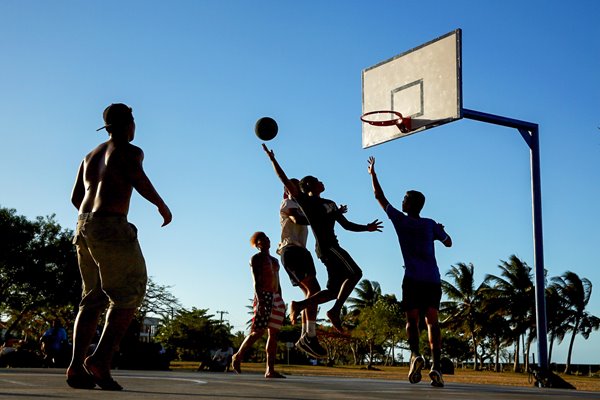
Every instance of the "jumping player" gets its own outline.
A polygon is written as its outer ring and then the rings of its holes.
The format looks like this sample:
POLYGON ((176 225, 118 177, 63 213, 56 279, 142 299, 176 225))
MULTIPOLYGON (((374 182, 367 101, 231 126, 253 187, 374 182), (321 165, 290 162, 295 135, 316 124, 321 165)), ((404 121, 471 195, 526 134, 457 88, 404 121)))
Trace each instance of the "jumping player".
POLYGON ((432 352, 433 364, 429 374, 432 386, 443 387, 444 383, 441 372, 441 333, 438 320, 438 314, 442 292, 440 275, 435 256, 434 241, 439 240, 447 247, 452 247, 452 240, 441 225, 431 219, 420 217, 420 213, 424 205, 425 199, 424 195, 417 191, 407 191, 402 204, 402 211, 397 210, 387 200, 379 183, 375 170, 375 157, 370 157, 368 161, 368 171, 371 176, 375 197, 394 225, 398 238, 405 265, 405 271, 402 287, 402 300, 406 314, 407 322, 406 327, 409 345, 411 352, 411 360, 408 378, 411 383, 418 383, 421 379, 421 370, 426 363, 420 353, 419 344, 419 324, 420 312, 424 313, 428 330, 429 344, 432 352))
POLYGON ((237 373, 241 373, 241 361, 245 352, 259 339, 263 336, 266 329, 269 335, 266 344, 266 351, 267 357, 265 378, 285 378, 285 376, 275 371, 274 366, 276 357, 277 337, 285 316, 285 305, 281 297, 281 291, 279 277, 279 264, 276 258, 272 257, 269 252, 270 246, 270 240, 264 232, 255 232, 250 239, 251 245, 259 250, 258 254, 253 255, 250 262, 254 284, 254 302, 253 306, 254 312, 250 334, 244 340, 237 353, 232 356, 232 369, 237 373))
POLYGON ((275 158, 274 152, 270 150, 263 144, 263 148, 270 159, 277 175, 291 195, 298 203, 311 226, 316 242, 316 254, 326 267, 328 274, 327 288, 316 293, 301 301, 290 303, 290 318, 293 323, 297 315, 306 308, 327 302, 335 299, 334 305, 326 314, 334 328, 340 332, 344 332, 341 325, 340 313, 343 305, 362 277, 362 270, 344 249, 340 247, 334 231, 335 222, 339 223, 344 229, 357 232, 373 231, 381 231, 382 223, 377 220, 365 225, 361 225, 348 221, 335 203, 320 196, 325 189, 323 183, 313 176, 305 176, 300 183, 300 191, 287 177, 285 173, 275 158))
MULTIPOLYGON (((306 247, 308 232, 308 222, 299 206, 287 189, 284 189, 284 198, 280 207, 281 239, 277 251, 281 258, 282 263, 289 276, 292 285, 300 288, 306 299, 321 290, 319 283, 316 277, 316 271, 313 259, 306 247)), ((316 334, 316 320, 319 307, 315 304, 306 308, 301 316, 302 326, 302 333, 300 338, 296 343, 297 348, 316 358, 327 358, 327 352, 319 343, 316 334)), ((300 188, 298 179, 293 178, 289 180, 296 188, 300 188)))

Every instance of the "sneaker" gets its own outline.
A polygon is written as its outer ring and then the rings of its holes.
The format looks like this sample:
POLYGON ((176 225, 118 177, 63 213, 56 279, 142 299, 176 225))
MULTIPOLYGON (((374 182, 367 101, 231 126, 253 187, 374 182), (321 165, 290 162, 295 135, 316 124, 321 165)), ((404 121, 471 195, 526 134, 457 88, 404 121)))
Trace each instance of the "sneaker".
POLYGON ((431 380, 431 386, 436 387, 444 387, 444 383, 441 372, 432 369, 429 374, 429 376, 431 380))
POLYGON ((421 371, 425 364, 425 361, 423 357, 419 355, 411 359, 410 367, 408 377, 410 383, 415 384, 420 382, 422 378, 421 371))
POLYGON ((327 351, 320 344, 317 337, 309 337, 308 335, 304 335, 299 339, 301 349, 310 355, 316 358, 327 358, 327 351))

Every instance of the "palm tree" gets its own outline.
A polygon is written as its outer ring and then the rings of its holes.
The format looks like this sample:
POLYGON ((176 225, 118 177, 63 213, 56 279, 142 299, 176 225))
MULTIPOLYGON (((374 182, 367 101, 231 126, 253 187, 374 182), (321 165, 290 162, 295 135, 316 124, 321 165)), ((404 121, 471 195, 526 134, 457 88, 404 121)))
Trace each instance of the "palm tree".
POLYGON ((482 285, 476 288, 474 280, 474 268, 473 264, 458 263, 447 272, 446 276, 450 277, 454 284, 444 280, 441 281, 443 291, 450 301, 441 302, 441 312, 445 314, 450 315, 441 323, 453 329, 463 331, 470 337, 472 343, 475 362, 474 367, 476 371, 479 365, 478 360, 478 342, 479 344, 478 332, 480 329, 482 293, 482 285))
POLYGON ((358 297, 351 297, 347 300, 352 309, 359 311, 367 307, 372 307, 382 295, 381 288, 379 283, 375 281, 371 281, 364 279, 358 284, 354 290, 358 297))
POLYGON ((586 311, 592 292, 592 283, 586 278, 581 279, 575 272, 567 271, 562 276, 551 278, 558 292, 565 302, 567 315, 568 330, 572 332, 570 340, 566 364, 564 373, 570 373, 571 359, 575 338, 579 333, 587 340, 592 330, 598 330, 600 327, 600 318, 592 315, 586 311))
POLYGON ((560 286, 554 283, 546 287, 546 309, 549 340, 549 346, 548 363, 551 364, 554 343, 556 341, 561 344, 569 329, 567 322, 567 307, 560 293, 560 286))
POLYGON ((358 297, 349 297, 347 301, 352 309, 351 314, 347 316, 347 321, 346 326, 352 325, 360 342, 366 343, 368 350, 369 367, 371 366, 373 354, 374 336, 378 328, 373 324, 368 323, 368 321, 375 321, 373 307, 382 296, 380 284, 375 281, 371 281, 364 279, 355 287, 354 291, 358 297))
MULTIPOLYGON (((511 255, 508 262, 503 260, 499 266, 501 272, 499 276, 489 274, 485 276, 484 283, 489 287, 485 289, 487 297, 492 297, 498 300, 500 305, 499 311, 509 320, 513 334, 512 339, 515 344, 514 365, 513 364, 514 371, 518 371, 519 367, 520 337, 529 330, 535 328, 535 317, 534 308, 535 304, 534 293, 534 287, 532 279, 531 268, 526 263, 522 261, 515 255, 511 255)), ((527 354, 525 358, 525 362, 527 367, 527 354)))

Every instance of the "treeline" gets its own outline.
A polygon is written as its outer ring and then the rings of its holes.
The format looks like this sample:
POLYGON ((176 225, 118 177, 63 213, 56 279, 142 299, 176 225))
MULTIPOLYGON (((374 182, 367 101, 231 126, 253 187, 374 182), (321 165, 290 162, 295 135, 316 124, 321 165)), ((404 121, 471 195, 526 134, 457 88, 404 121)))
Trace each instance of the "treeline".
MULTIPOLYGON (((501 371, 504 364, 512 361, 514 371, 528 371, 531 346, 536 337, 535 292, 531 267, 513 254, 497 266, 499 273, 486 275, 482 282, 478 284, 475 279, 475 267, 471 264, 459 263, 451 267, 442 281, 442 288, 445 300, 441 303, 440 318, 443 334, 443 354, 457 363, 473 363, 475 369, 481 369, 485 365, 492 365, 495 371, 501 371)), ((382 294, 380 285, 376 282, 363 279, 355 290, 356 297, 348 299, 349 308, 344 318, 344 324, 353 339, 329 340, 325 343, 334 354, 351 354, 357 363, 367 362, 370 366, 373 362, 391 363, 395 362, 394 349, 399 348, 408 349, 404 330, 406 323, 401 303, 397 301, 394 295, 382 294)), ((552 363, 552 351, 555 344, 568 340, 568 350, 564 373, 569 373, 576 336, 588 339, 591 333, 600 328, 600 319, 587 311, 592 292, 592 282, 568 270, 562 275, 549 278, 546 285, 546 303, 549 343, 549 362, 552 363)), ((421 348, 427 348, 426 333, 423 331, 421 348)), ((335 338, 335 334, 329 332, 328 337, 335 338)))
MULTIPOLYGON (((75 248, 72 243, 73 231, 69 229, 63 229, 56 221, 54 215, 29 220, 12 209, 0 207, 0 329, 2 342, 10 337, 26 340, 36 340, 43 331, 56 319, 60 320, 63 326, 70 330, 77 312, 81 294, 81 280, 75 248)), ((146 315, 150 314, 167 319, 176 310, 182 309, 178 299, 170 293, 168 286, 162 286, 149 279, 146 297, 136 317, 138 327, 146 315)))

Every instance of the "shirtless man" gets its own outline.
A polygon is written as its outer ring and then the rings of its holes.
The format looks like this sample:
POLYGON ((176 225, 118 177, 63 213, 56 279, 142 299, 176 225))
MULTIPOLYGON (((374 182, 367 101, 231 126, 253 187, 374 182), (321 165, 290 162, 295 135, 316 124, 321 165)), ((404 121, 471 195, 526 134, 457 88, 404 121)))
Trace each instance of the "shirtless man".
POLYGON ((237 374, 241 373, 241 362, 246 351, 251 348, 254 343, 263 336, 266 330, 268 334, 266 345, 266 351, 267 357, 265 378, 285 378, 285 376, 275 371, 274 367, 277 347, 277 337, 285 316, 285 305, 282 298, 279 277, 279 264, 276 258, 272 257, 269 252, 270 246, 270 240, 264 232, 255 232, 250 239, 251 245, 260 251, 251 257, 250 263, 254 285, 254 302, 253 306, 254 314, 250 334, 245 338, 238 351, 232 358, 232 368, 237 374))
POLYGON ((135 127, 132 109, 124 104, 111 104, 103 113, 105 124, 101 129, 107 129, 109 140, 99 145, 86 156, 81 163, 72 193, 71 200, 79 213, 74 242, 77 252, 83 290, 79 310, 74 326, 72 359, 67 371, 67 384, 76 389, 92 389, 97 385, 106 390, 122 390, 121 386, 112 379, 110 371, 112 358, 145 294, 147 279, 145 262, 137 238, 137 228, 126 221, 133 189, 157 207, 165 226, 172 221, 171 212, 153 186, 142 167, 143 150, 129 143, 134 139, 135 127), (100 315, 108 308, 102 336, 93 354, 86 358, 86 354, 97 329, 100 315))

